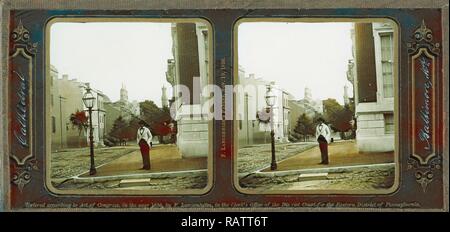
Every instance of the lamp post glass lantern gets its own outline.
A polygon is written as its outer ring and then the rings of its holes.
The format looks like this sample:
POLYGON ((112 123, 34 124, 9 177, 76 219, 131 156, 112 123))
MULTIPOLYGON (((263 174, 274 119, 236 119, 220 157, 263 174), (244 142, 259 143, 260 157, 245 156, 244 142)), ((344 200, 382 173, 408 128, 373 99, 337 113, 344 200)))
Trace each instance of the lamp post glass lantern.
POLYGON ((88 109, 89 115, 89 132, 90 152, 90 169, 89 174, 91 175, 95 175, 96 171, 94 159, 94 152, 93 135, 92 116, 92 109, 94 105, 95 98, 91 92, 91 90, 88 86, 84 95, 82 99, 84 104, 88 109))
POLYGON ((95 99, 92 93, 91 94, 89 87, 87 90, 86 88, 86 93, 84 94, 83 99, 82 99, 85 106, 89 109, 89 108, 93 108, 93 106, 95 99))
POLYGON ((275 136, 274 129, 274 123, 273 119, 274 117, 273 108, 275 104, 277 96, 275 94, 271 85, 267 85, 267 91, 265 97, 266 103, 270 109, 270 118, 271 134, 270 132, 271 138, 271 170, 276 170, 277 166, 275 154, 275 141, 274 134, 275 136))

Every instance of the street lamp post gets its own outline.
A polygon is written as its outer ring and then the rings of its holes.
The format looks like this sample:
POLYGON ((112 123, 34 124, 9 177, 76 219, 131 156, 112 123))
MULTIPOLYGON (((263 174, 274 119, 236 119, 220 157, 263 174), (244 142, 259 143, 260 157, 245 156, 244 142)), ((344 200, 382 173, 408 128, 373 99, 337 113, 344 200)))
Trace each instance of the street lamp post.
POLYGON ((273 117, 274 118, 273 108, 275 104, 277 98, 275 94, 271 85, 267 85, 267 91, 265 96, 266 104, 269 106, 270 110, 270 120, 271 134, 270 132, 271 138, 271 167, 270 165, 271 170, 276 170, 277 166, 275 154, 275 137, 273 117))
POLYGON ((91 90, 89 86, 87 86, 86 91, 84 95, 82 101, 83 99, 84 105, 88 108, 89 116, 89 131, 90 151, 90 169, 89 173, 90 175, 94 175, 96 174, 96 170, 94 160, 94 148, 93 135, 92 116, 92 109, 94 104, 95 98, 91 92, 91 90))

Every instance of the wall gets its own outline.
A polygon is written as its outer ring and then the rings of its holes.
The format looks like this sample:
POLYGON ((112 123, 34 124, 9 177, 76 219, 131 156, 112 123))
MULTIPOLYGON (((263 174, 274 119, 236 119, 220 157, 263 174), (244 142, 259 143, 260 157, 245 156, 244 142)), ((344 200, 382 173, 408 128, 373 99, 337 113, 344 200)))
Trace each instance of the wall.
MULTIPOLYGON (((173 106, 176 110, 177 132, 177 145, 183 157, 207 157, 209 149, 209 135, 207 115, 206 112, 202 112, 202 104, 211 97, 205 97, 201 96, 201 90, 208 82, 209 78, 208 53, 208 33, 205 34, 206 27, 201 24, 189 23, 178 23, 171 26, 172 30, 173 46, 172 50, 175 62, 175 77, 171 78, 170 73, 168 73, 167 79, 173 79, 175 86, 180 84, 186 86, 190 91, 190 97, 189 102, 183 101, 176 101, 173 106), (198 88, 198 93, 192 90, 198 88), (195 77, 199 77, 199 79, 192 79, 195 77)), ((175 88, 173 96, 178 96, 179 89, 175 88)))
MULTIPOLYGON (((52 145, 52 150, 57 149, 72 148, 79 147, 83 147, 87 145, 86 140, 86 135, 84 131, 79 132, 78 128, 72 126, 72 124, 70 121, 70 115, 77 111, 81 111, 85 108, 82 102, 82 92, 80 88, 80 83, 75 79, 70 80, 68 75, 64 74, 61 78, 55 80, 54 84, 54 88, 58 90, 54 92, 58 95, 54 95, 54 109, 57 110, 59 109, 59 113, 55 111, 57 130, 60 134, 62 130, 62 134, 63 146, 55 147, 55 149, 52 145)), ((57 142, 58 140, 57 135, 55 138, 57 142)))
POLYGON ((394 150, 394 135, 393 131, 387 128, 387 122, 386 118, 393 117, 394 109, 394 97, 385 98, 383 92, 383 77, 381 67, 381 48, 380 44, 379 33, 392 32, 392 27, 376 23, 373 24, 364 24, 364 33, 358 32, 358 27, 362 27, 362 25, 355 24, 354 42, 355 40, 354 53, 355 57, 354 74, 355 75, 354 84, 357 90, 355 97, 355 109, 357 121, 356 140, 359 152, 388 152, 394 150), (370 60, 370 65, 366 62, 370 60), (361 46, 364 41, 366 44, 361 46), (367 78, 375 78, 375 80, 367 78), (368 86, 368 84, 376 86, 368 86))

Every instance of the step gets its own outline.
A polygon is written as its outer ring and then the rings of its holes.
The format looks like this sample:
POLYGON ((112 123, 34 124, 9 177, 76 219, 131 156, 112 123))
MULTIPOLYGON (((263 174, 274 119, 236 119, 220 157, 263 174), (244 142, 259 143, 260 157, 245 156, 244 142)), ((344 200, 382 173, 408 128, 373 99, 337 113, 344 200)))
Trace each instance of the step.
POLYGON ((327 171, 326 173, 310 173, 300 174, 298 180, 301 181, 319 180, 323 180, 327 179, 328 175, 327 171))
POLYGON ((125 179, 120 181, 119 186, 120 187, 127 187, 144 186, 148 186, 150 183, 150 178, 146 178, 142 179, 125 179))

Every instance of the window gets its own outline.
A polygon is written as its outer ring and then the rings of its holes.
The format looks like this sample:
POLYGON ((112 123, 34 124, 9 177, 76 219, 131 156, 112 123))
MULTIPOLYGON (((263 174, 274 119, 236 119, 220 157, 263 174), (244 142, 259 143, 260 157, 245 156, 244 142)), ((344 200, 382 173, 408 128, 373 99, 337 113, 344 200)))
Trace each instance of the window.
POLYGON ((54 96, 55 95, 51 94, 51 106, 54 106, 54 96))
POLYGON ((394 132, 394 115, 391 113, 387 114, 384 114, 384 122, 385 130, 385 134, 393 134, 394 132))
POLYGON ((393 97, 394 93, 393 92, 393 52, 392 50, 393 46, 392 33, 386 33, 384 34, 380 34, 381 48, 381 57, 382 67, 383 83, 384 97, 387 98, 393 97))
POLYGON ((53 115, 52 118, 52 133, 56 133, 56 119, 53 115))

